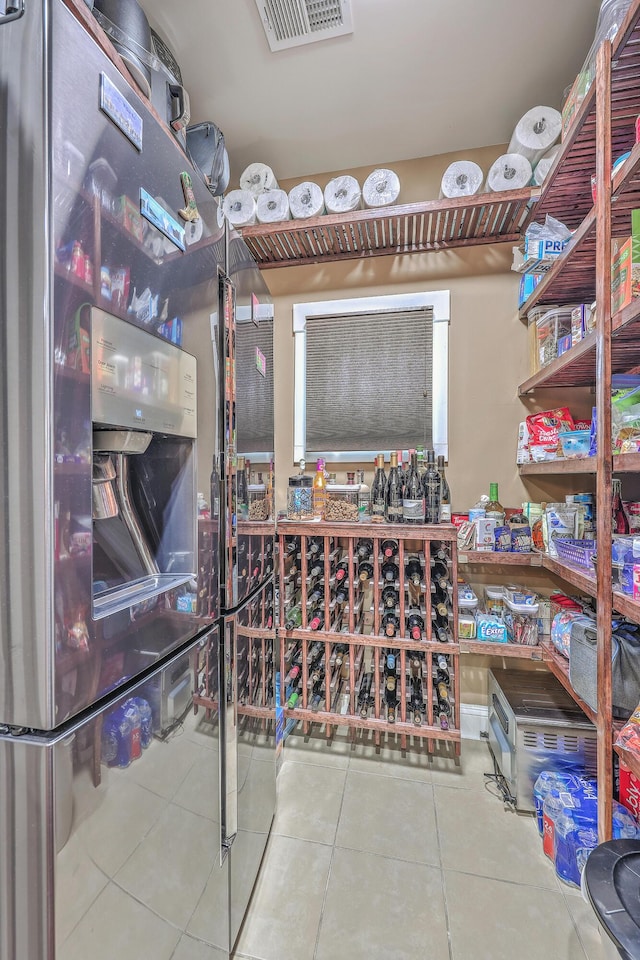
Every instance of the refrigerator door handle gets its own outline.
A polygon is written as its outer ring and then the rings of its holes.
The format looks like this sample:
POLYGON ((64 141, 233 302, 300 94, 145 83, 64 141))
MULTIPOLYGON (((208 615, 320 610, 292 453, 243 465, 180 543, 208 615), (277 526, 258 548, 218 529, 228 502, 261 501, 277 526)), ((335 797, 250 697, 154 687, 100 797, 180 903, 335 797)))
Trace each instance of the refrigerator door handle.
POLYGON ((0 0, 0 24, 19 19, 25 12, 24 0, 0 0))
POLYGON ((224 774, 222 830, 222 860, 223 862, 234 841, 238 828, 238 762, 237 739, 237 700, 234 627, 235 620, 228 620, 224 626, 224 645, 222 661, 224 674, 223 693, 224 734, 223 753, 224 774))

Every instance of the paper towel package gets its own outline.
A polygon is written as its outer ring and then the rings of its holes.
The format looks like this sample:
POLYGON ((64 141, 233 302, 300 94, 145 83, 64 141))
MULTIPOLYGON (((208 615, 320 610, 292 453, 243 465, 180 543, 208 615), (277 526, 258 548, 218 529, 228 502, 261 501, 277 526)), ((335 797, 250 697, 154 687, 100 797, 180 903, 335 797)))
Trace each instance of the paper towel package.
POLYGON ((324 213, 324 198, 322 189, 316 183, 309 181, 305 181, 292 188, 289 194, 289 203, 292 219, 301 219, 319 216, 324 213))
POLYGON ((363 185, 362 194, 366 207, 378 207, 396 203, 400 192, 400 182, 396 173, 388 169, 381 168, 373 171, 366 179, 363 185))
POLYGON ((324 203, 328 213, 338 213, 349 212, 360 208, 362 196, 360 185, 354 177, 349 175, 341 175, 329 181, 324 190, 324 203))
POLYGON ((250 191, 240 189, 230 191, 225 197, 223 203, 223 211, 228 221, 234 226, 240 227, 250 225, 256 223, 256 199, 250 191))
POLYGON ((481 191, 484 177, 482 170, 476 162, 463 160, 451 163, 444 172, 441 183, 441 193, 444 197, 453 198, 474 195, 481 191))
POLYGON ((499 157, 492 165, 487 176, 487 191, 498 192, 524 188, 530 184, 532 176, 531 164, 527 158, 517 153, 508 153, 499 157))
POLYGON ((288 196, 286 192, 279 189, 267 191, 259 195, 256 200, 256 209, 257 219, 259 223, 273 223, 290 219, 290 213, 288 196))
POLYGON ((508 154, 517 153, 527 158, 532 165, 536 164, 549 149, 553 146, 560 136, 562 125, 562 116, 556 109, 544 106, 536 106, 529 110, 520 120, 516 126, 509 145, 508 154))
POLYGON ((240 177, 240 189, 249 190, 255 197, 268 190, 277 189, 278 183, 272 170, 268 165, 258 162, 249 165, 243 172, 240 177))

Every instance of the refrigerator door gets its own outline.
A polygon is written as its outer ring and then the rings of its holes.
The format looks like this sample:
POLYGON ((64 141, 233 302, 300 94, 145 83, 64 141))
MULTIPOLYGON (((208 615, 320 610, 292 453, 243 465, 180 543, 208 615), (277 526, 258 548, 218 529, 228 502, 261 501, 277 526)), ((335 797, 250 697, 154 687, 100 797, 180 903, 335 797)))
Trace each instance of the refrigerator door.
POLYGON ((221 818, 219 633, 216 628, 145 680, 82 722, 48 738, 0 737, 0 829, 0 959, 10 960, 120 960, 125 957, 156 960, 178 956, 225 960, 229 957, 229 865, 221 862, 221 818))
POLYGON ((0 449, 6 468, 0 476, 0 501, 11 506, 0 515, 0 538, 5 545, 0 562, 0 721, 14 725, 51 730, 188 641, 219 618, 219 517, 210 509, 212 466, 219 470, 219 408, 221 390, 217 360, 218 271, 227 254, 218 204, 195 174, 188 194, 189 161, 173 136, 156 119, 61 0, 25 4, 24 16, 0 25, 0 88, 3 92, 0 153, 5 161, 0 186, 0 232, 6 239, 0 271, 0 449), (129 445, 149 435, 147 448, 129 445))
POLYGON ((227 631, 233 635, 235 673, 234 682, 234 709, 237 742, 235 764, 237 783, 235 822, 235 835, 230 854, 231 945, 235 944, 255 882, 271 827, 276 801, 276 747, 275 690, 278 656, 273 618, 273 582, 268 582, 235 616, 225 621, 227 631))
POLYGON ((226 590, 224 604, 227 610, 238 609, 257 587, 266 582, 273 572, 275 528, 273 494, 274 488, 273 363, 273 307, 267 287, 241 236, 232 231, 229 238, 228 264, 229 274, 221 283, 221 310, 225 317, 225 379, 226 497, 227 513, 226 590), (238 463, 240 456, 245 465, 244 483, 238 463))

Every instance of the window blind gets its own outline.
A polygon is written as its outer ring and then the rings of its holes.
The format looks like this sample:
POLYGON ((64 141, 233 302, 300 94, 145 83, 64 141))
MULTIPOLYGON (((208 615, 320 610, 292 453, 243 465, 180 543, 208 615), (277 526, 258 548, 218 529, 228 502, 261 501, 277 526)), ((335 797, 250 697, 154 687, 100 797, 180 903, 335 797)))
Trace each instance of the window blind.
POLYGON ((347 452, 404 449, 422 444, 427 448, 432 447, 433 311, 431 307, 415 308, 339 316, 308 317, 306 328, 306 448, 310 452, 347 452))
POLYGON ((258 326, 252 322, 238 323, 236 329, 236 397, 237 449, 239 453, 274 453, 273 376, 273 319, 261 319, 258 326), (257 348, 266 360, 266 377, 261 374, 257 363, 257 348))

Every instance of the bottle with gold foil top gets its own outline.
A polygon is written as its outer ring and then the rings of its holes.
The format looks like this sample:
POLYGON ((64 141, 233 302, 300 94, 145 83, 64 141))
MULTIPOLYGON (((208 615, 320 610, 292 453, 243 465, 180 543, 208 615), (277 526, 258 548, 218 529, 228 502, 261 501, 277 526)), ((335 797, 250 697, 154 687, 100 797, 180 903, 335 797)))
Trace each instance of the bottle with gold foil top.
POLYGON ((327 485, 324 472, 325 462, 322 458, 317 460, 316 473, 313 480, 313 511, 315 516, 324 519, 327 493, 327 485))

